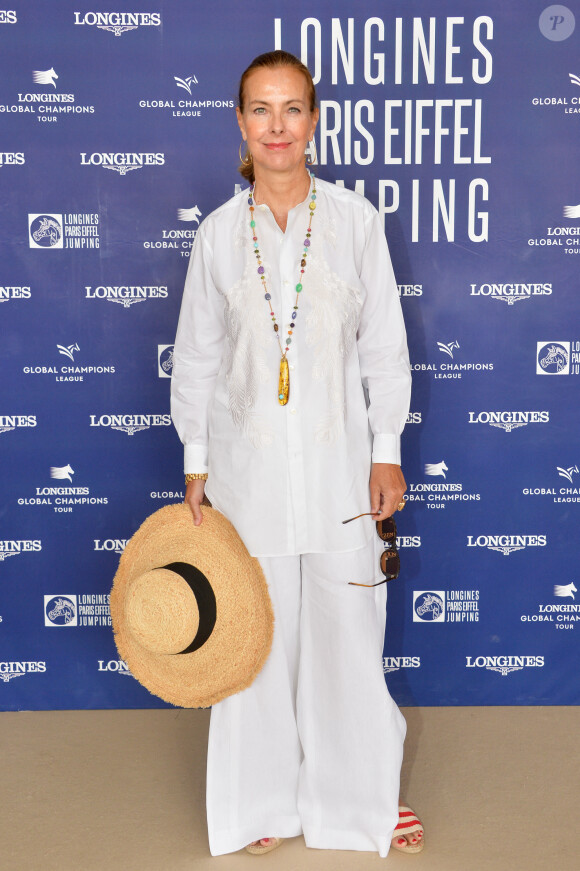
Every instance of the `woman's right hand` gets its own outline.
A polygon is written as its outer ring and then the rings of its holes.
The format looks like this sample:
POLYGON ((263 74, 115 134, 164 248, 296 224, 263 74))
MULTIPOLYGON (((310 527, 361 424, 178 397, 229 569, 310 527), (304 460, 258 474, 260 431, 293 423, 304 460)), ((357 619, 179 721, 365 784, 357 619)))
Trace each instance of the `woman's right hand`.
POLYGON ((201 479, 196 479, 187 483, 184 502, 189 505, 193 516, 194 525, 198 526, 202 524, 203 517, 201 509, 201 505, 204 499, 205 491, 205 480, 201 479))

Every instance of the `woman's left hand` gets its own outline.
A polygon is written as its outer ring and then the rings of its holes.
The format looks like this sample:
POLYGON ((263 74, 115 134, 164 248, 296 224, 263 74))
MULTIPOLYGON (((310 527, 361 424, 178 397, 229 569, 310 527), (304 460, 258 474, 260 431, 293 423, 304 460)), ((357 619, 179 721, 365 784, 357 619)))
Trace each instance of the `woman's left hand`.
POLYGON ((407 489, 405 480, 400 466, 395 464, 379 463, 373 463, 371 468, 370 487, 371 512, 375 515, 375 520, 382 520, 394 514, 403 499, 403 495, 407 489))

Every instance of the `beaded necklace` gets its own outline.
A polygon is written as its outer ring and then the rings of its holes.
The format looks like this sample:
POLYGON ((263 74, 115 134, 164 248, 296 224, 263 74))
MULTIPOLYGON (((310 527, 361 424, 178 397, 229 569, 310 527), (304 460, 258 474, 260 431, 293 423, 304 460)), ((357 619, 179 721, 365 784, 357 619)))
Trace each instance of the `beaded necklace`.
POLYGON ((291 317, 291 321, 288 325, 288 334, 283 349, 280 335, 279 326, 271 302, 271 295, 268 290, 266 282, 265 269, 262 263, 256 232, 254 198, 255 182, 250 186, 248 200, 250 215, 250 225, 254 250, 257 260, 257 272, 260 278, 265 298, 269 306, 273 327, 279 344, 281 357, 280 364, 278 391, 278 400, 280 405, 284 406, 288 403, 290 386, 289 366, 287 358, 297 320, 299 296, 303 289, 303 276, 305 272, 307 254, 310 244, 312 219, 316 205, 316 181, 313 173, 308 172, 313 181, 312 193, 309 205, 309 221, 304 242, 304 248, 300 262, 300 278, 295 287, 296 297, 291 317))

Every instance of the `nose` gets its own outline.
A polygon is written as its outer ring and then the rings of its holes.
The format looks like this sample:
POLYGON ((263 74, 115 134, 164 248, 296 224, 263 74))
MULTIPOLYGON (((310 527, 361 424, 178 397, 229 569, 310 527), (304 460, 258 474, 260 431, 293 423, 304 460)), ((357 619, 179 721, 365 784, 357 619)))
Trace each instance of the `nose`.
POLYGON ((279 134, 283 132, 284 126, 283 117, 281 111, 275 111, 272 113, 271 124, 271 129, 272 133, 279 134))

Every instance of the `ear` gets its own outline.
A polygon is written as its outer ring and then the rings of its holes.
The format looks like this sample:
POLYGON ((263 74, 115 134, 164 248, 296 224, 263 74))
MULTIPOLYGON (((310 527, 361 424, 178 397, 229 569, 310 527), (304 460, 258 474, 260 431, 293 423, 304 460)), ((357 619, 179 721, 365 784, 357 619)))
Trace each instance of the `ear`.
POLYGON ((319 118, 319 110, 317 106, 312 113, 312 124, 309 136, 309 140, 313 139, 316 128, 319 118))
POLYGON ((243 140, 246 141, 247 135, 245 129, 245 125, 242 113, 239 107, 236 107, 236 112, 238 125, 242 135, 243 140))

